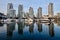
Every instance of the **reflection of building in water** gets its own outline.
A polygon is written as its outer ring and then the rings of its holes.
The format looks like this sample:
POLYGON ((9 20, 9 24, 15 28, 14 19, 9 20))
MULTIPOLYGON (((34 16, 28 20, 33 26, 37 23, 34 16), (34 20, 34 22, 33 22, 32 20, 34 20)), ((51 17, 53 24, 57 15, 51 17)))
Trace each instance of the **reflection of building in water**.
POLYGON ((34 25, 34 23, 33 23, 29 25, 29 32, 32 33, 33 33, 34 25))
POLYGON ((54 25, 55 24, 51 23, 49 25, 49 33, 52 38, 54 35, 54 25))
POLYGON ((25 22, 25 26, 29 26, 31 24, 35 22, 31 22, 27 21, 29 22, 25 22))
POLYGON ((40 23, 36 24, 38 25, 38 31, 41 32, 42 32, 42 24, 40 23))
POLYGON ((3 27, 4 24, 0 22, 0 27, 3 27))
POLYGON ((19 24, 18 22, 18 32, 19 34, 23 34, 24 22, 20 22, 19 24))
POLYGON ((29 24, 27 23, 25 23, 25 26, 29 26, 29 24))
POLYGON ((11 24, 7 24, 7 36, 12 36, 13 32, 15 29, 15 23, 9 23, 11 24))

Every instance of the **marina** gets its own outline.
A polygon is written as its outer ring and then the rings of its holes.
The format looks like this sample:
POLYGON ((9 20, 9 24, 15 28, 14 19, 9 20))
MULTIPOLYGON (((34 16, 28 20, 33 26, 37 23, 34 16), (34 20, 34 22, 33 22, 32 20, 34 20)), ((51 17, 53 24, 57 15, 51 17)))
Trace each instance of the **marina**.
MULTIPOLYGON (((34 39, 38 40, 37 39, 41 40, 42 38, 42 40, 46 39, 49 40, 49 39, 53 40, 60 39, 60 34, 59 36, 60 31, 59 33, 60 27, 58 24, 60 23, 56 24, 58 23, 51 23, 53 22, 49 23, 48 21, 48 23, 34 22, 26 22, 28 23, 22 22, 18 23, 14 22, 6 24, 0 23, 0 40, 33 40, 31 39, 36 40, 34 39)), ((60 21, 59 20, 59 22, 60 22, 60 21)))

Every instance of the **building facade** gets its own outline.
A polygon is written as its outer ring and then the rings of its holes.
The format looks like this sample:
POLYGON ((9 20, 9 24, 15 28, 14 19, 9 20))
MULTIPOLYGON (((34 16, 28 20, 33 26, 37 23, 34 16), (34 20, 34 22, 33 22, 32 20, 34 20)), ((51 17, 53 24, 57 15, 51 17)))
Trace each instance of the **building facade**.
POLYGON ((13 4, 12 3, 8 3, 7 8, 7 16, 9 14, 9 10, 12 9, 13 9, 13 4))
POLYGON ((42 8, 40 7, 39 6, 37 14, 37 18, 41 18, 42 16, 42 8))
POLYGON ((18 8, 18 18, 22 18, 23 16, 23 5, 19 5, 18 8))
POLYGON ((10 18, 11 17, 12 18, 16 17, 16 10, 14 10, 13 5, 12 3, 8 3, 7 8, 7 17, 10 18))
POLYGON ((29 10, 29 17, 32 18, 34 17, 34 12, 32 7, 30 7, 29 10))
POLYGON ((48 13, 49 17, 53 17, 54 14, 53 9, 53 3, 49 3, 48 8, 48 13))
POLYGON ((10 9, 9 12, 9 17, 14 18, 16 17, 16 10, 12 9, 10 9))

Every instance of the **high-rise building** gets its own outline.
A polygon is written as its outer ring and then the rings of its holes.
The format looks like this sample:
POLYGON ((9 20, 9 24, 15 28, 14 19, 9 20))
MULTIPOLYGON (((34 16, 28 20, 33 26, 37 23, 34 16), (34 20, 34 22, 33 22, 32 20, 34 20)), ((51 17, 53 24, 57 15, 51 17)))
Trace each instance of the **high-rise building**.
POLYGON ((12 3, 8 3, 7 8, 7 15, 9 15, 9 10, 12 9, 13 9, 13 4, 12 3))
POLYGON ((32 7, 30 7, 29 10, 29 17, 32 18, 34 17, 34 12, 32 7))
POLYGON ((12 3, 8 3, 7 8, 8 9, 13 9, 13 4, 12 3))
POLYGON ((41 18, 42 16, 42 8, 40 7, 39 6, 37 14, 37 18, 41 18))
POLYGON ((23 16, 23 5, 19 5, 18 8, 18 18, 22 18, 23 16))
POLYGON ((53 17, 53 3, 49 3, 48 8, 48 13, 49 17, 53 17))
POLYGON ((12 9, 10 9, 9 12, 9 17, 14 18, 16 17, 16 10, 12 9))
POLYGON ((15 15, 16 11, 16 10, 13 9, 13 4, 12 3, 8 3, 7 8, 7 17, 11 18, 10 17, 12 18, 16 17, 16 13, 15 15))

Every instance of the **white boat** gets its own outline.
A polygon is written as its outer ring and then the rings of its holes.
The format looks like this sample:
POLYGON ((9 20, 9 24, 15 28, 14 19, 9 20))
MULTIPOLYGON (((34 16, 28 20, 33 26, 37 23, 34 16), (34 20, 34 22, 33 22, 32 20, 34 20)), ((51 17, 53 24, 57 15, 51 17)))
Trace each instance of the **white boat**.
POLYGON ((25 21, 26 23, 31 22, 33 22, 33 19, 29 18, 27 19, 25 19, 25 21))

